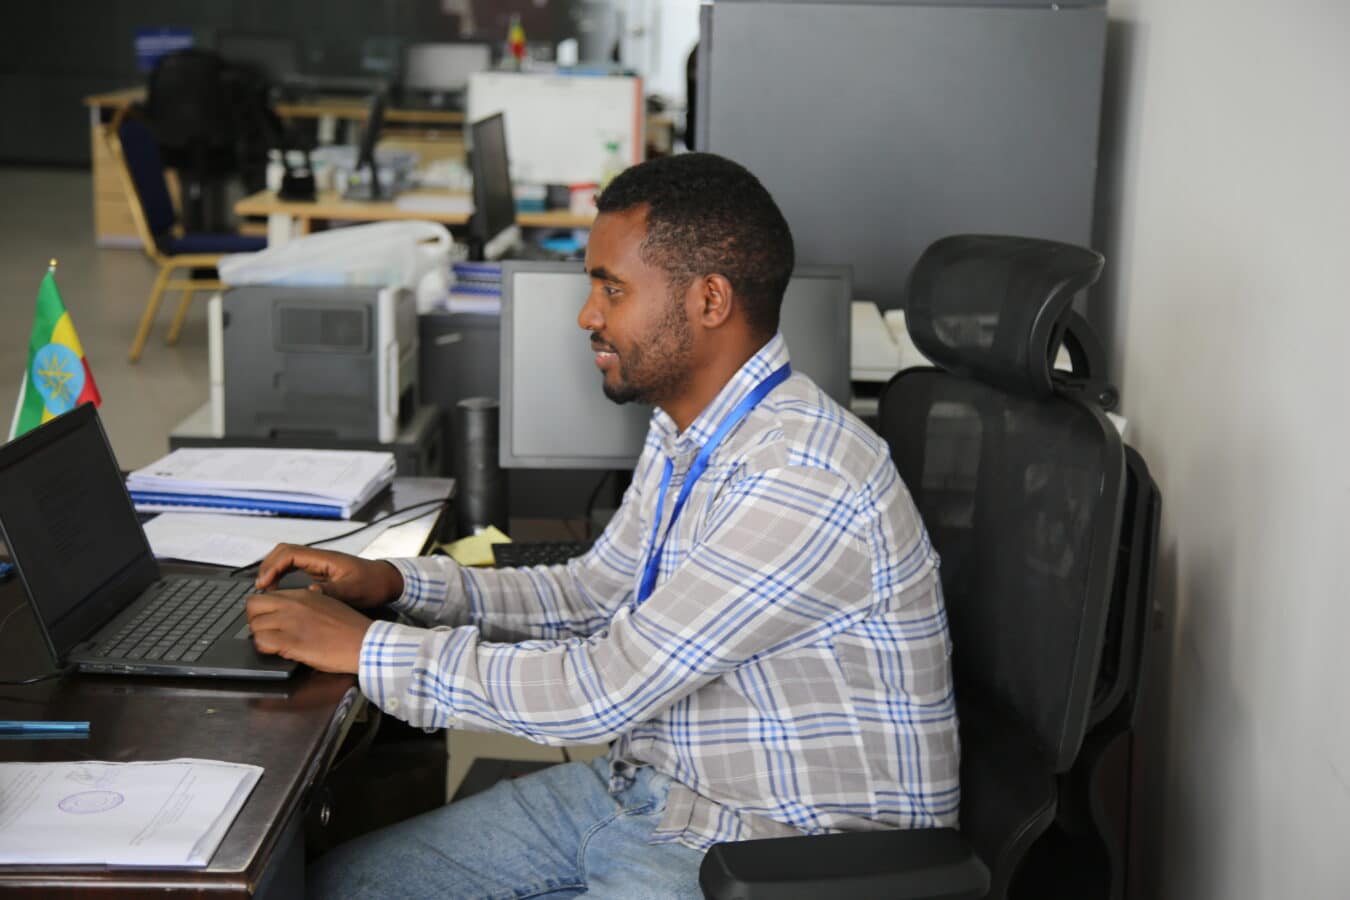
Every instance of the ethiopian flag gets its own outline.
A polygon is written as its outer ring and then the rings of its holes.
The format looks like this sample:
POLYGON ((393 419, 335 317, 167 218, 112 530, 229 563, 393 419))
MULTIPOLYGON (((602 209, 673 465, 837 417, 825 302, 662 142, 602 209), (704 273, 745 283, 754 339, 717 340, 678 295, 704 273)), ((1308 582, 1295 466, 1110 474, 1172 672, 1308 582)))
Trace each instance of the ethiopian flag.
POLYGON ((13 439, 84 402, 101 403, 101 398, 79 340, 56 285, 54 262, 39 287, 33 330, 30 337, 26 369, 9 437, 13 439))

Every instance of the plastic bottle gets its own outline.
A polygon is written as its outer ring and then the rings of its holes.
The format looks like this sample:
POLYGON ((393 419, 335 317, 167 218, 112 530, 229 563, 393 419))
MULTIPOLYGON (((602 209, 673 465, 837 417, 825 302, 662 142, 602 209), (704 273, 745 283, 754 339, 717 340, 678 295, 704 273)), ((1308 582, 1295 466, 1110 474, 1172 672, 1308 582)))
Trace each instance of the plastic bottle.
POLYGON ((525 33, 518 14, 513 14, 510 21, 507 40, 508 49, 514 60, 515 68, 519 70, 523 69, 526 47, 525 33))
POLYGON ((599 191, 602 192, 615 177, 627 168, 627 164, 620 154, 620 143, 616 140, 610 140, 605 142, 606 150, 606 155, 599 184, 599 191))

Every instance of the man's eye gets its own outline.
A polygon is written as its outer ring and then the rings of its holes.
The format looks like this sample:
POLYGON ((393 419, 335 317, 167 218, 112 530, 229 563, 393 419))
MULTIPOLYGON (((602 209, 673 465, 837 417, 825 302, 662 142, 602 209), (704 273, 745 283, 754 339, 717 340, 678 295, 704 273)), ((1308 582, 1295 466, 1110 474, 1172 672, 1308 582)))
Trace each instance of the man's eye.
POLYGON ((611 285, 604 285, 602 289, 606 296, 612 297, 617 296, 620 292, 618 288, 611 285))

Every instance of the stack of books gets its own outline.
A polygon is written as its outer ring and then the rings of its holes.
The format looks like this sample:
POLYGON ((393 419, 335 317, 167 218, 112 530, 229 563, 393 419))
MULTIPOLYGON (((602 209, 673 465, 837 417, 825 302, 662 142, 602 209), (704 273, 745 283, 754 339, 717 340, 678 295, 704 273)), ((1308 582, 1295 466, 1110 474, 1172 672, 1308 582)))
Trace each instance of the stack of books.
POLYGON ((127 476, 127 487, 138 512, 184 511, 188 510, 343 519, 350 518, 391 483, 396 470, 392 452, 250 448, 182 448, 127 476))
POLYGON ((500 313, 502 276, 500 263, 484 262, 457 262, 452 265, 452 282, 450 288, 447 307, 450 312, 500 313))

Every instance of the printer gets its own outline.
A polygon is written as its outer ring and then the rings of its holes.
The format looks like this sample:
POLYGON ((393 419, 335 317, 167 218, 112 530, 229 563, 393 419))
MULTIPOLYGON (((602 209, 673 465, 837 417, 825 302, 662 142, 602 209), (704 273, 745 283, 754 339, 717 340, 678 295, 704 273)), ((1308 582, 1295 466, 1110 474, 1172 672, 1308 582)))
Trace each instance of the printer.
POLYGON ((315 447, 331 441, 375 441, 391 444, 418 408, 418 328, 415 295, 406 288, 361 286, 249 285, 230 288, 212 298, 208 309, 212 431, 231 438, 312 440, 315 447))

